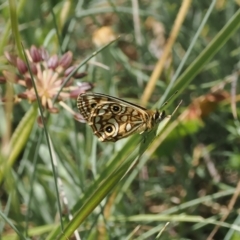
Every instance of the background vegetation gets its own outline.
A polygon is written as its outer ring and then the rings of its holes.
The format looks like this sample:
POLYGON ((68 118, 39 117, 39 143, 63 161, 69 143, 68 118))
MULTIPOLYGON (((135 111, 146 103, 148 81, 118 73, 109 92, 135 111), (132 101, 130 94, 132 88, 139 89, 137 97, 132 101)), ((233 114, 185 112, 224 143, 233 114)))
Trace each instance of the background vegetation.
POLYGON ((0 22, 1 26, 0 53, 1 82, 0 133, 1 146, 0 161, 1 198, 0 223, 1 239, 179 239, 203 240, 208 239, 240 239, 239 194, 240 151, 239 94, 239 72, 240 40, 239 36, 240 14, 238 0, 198 1, 145 0, 91 1, 10 1, 0 1, 0 22), (13 104, 9 99, 23 91, 23 86, 5 81, 6 75, 4 71, 16 71, 5 58, 4 52, 14 53, 24 59, 21 43, 27 50, 33 45, 46 48, 50 55, 62 55, 68 51, 72 52, 75 63, 81 65, 79 72, 86 72, 87 76, 70 83, 80 87, 81 82, 93 82, 93 91, 115 96, 149 108, 158 108, 173 95, 165 108, 167 114, 171 114, 182 99, 182 104, 173 117, 160 124, 157 137, 154 131, 144 136, 136 135, 114 143, 100 143, 87 125, 74 119, 77 115, 76 98, 64 101, 75 113, 68 112, 57 102, 58 113, 50 114, 44 108, 45 128, 40 127, 36 104, 25 100, 13 104))

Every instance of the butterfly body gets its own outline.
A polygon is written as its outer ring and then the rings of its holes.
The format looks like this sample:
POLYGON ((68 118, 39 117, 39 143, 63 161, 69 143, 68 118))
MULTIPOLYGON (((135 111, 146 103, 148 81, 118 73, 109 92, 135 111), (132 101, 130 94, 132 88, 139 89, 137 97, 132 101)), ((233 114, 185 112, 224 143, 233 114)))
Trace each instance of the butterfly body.
POLYGON ((94 133, 99 139, 101 141, 110 141, 114 142, 118 140, 126 137, 134 133, 142 133, 150 130, 159 122, 165 117, 165 112, 160 113, 159 111, 148 110, 142 107, 126 101, 110 96, 104 94, 96 93, 83 93, 78 96, 77 102, 77 106, 80 112, 91 127, 94 133))

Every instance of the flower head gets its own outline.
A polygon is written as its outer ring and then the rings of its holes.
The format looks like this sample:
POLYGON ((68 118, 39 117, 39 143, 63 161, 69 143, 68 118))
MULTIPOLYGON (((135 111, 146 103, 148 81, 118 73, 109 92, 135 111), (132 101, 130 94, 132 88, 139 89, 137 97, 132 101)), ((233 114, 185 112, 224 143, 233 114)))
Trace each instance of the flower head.
POLYGON ((49 56, 48 52, 43 48, 37 48, 36 46, 32 46, 30 50, 26 50, 26 52, 33 78, 33 80, 27 65, 22 59, 7 52, 4 54, 10 64, 14 66, 17 70, 17 74, 5 69, 3 72, 4 77, 0 77, 0 84, 8 81, 25 87, 25 91, 20 93, 15 96, 15 102, 19 102, 23 99, 27 99, 31 103, 37 100, 37 97, 34 89, 33 82, 34 81, 42 107, 50 112, 55 113, 59 111, 54 105, 54 100, 59 103, 69 98, 76 98, 79 94, 92 89, 92 84, 84 82, 78 85, 73 85, 74 79, 86 76, 85 72, 74 74, 63 88, 62 87, 65 80, 76 68, 76 66, 72 64, 73 60, 73 56, 72 52, 68 51, 60 58, 56 55, 49 56))

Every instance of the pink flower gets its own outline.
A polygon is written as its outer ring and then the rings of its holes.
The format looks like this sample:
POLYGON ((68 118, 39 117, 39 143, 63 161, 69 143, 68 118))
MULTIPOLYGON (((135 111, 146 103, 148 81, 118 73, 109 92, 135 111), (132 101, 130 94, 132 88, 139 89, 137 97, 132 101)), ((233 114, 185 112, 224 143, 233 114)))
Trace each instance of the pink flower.
MULTIPOLYGON (((3 70, 3 77, 0 77, 0 84, 8 81, 15 84, 18 84, 25 87, 25 91, 17 94, 14 99, 15 102, 19 102, 23 99, 27 99, 31 103, 37 100, 32 81, 34 81, 42 107, 52 113, 59 112, 58 108, 54 106, 54 100, 64 107, 67 106, 62 102, 71 97, 72 98, 76 99, 79 94, 92 89, 93 85, 87 82, 82 82, 77 85, 73 84, 75 79, 80 79, 88 74, 84 72, 80 73, 75 73, 59 93, 64 81, 68 75, 72 73, 77 68, 73 63, 73 56, 72 52, 68 51, 60 58, 56 55, 49 56, 48 52, 43 48, 37 48, 36 46, 32 46, 30 50, 26 50, 27 55, 33 77, 32 80, 27 64, 20 58, 5 51, 5 56, 10 64, 14 66, 18 73, 7 70, 3 70)), ((74 117, 80 121, 83 119, 79 114, 75 113, 74 117)))

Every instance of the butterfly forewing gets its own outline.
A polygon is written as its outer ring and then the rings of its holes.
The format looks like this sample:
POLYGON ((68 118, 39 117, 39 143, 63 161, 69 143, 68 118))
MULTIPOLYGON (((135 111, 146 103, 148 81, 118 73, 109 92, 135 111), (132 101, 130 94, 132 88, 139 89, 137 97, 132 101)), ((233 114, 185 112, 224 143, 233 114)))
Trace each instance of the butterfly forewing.
POLYGON ((83 93, 85 94, 80 94, 77 100, 77 105, 80 112, 87 121, 91 127, 95 135, 102 141, 112 141, 114 142, 118 140, 126 137, 136 132, 141 133, 152 128, 154 123, 153 121, 153 117, 156 111, 147 110, 139 106, 117 98, 102 94, 94 93, 83 93))
MULTIPOLYGON (((77 106, 81 114, 83 115, 84 119, 88 121, 89 118, 92 112, 98 105, 100 101, 100 98, 94 97, 94 95, 92 94, 80 94, 78 97, 77 102, 77 106)), ((103 99, 102 101, 106 100, 107 99, 103 99)))

